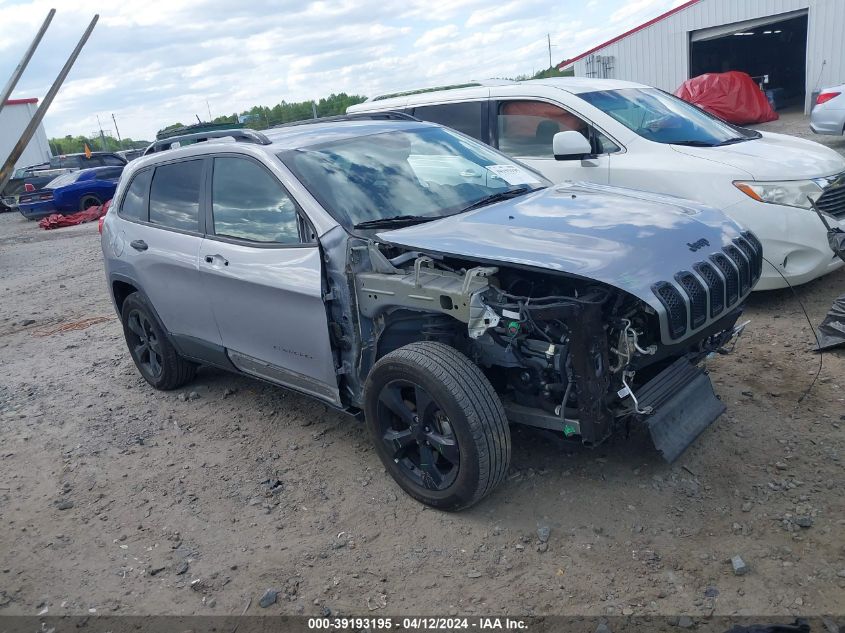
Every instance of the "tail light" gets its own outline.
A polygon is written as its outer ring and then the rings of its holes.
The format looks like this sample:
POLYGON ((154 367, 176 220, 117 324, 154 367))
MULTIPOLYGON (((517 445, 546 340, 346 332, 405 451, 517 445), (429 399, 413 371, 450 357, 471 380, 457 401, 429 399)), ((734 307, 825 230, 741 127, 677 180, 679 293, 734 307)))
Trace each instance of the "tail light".
POLYGON ((30 193, 35 191, 36 190, 34 186, 30 183, 26 183, 25 182, 24 187, 25 192, 30 193))
POLYGON ((105 216, 103 216, 99 218, 98 223, 98 231, 100 235, 102 235, 104 220, 105 220, 105 216))
POLYGON ((841 95, 841 92, 828 92, 826 93, 822 93, 818 95, 816 105, 821 105, 841 95))

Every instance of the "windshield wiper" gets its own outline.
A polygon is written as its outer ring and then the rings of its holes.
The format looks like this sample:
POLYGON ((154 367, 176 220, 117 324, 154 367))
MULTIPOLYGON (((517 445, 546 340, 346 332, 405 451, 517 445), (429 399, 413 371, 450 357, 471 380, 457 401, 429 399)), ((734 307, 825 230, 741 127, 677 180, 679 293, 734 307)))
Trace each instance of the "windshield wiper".
POLYGON ((741 137, 735 137, 727 139, 717 144, 717 146, 722 146, 735 144, 747 141, 752 139, 748 137, 743 136, 741 137))
POLYGON ((381 218, 365 221, 355 224, 353 228, 358 229, 380 228, 387 227, 395 227, 426 222, 439 219, 439 217, 412 215, 399 215, 394 217, 381 218))
POLYGON ((676 145, 696 147, 712 147, 716 146, 713 143, 704 141, 696 140, 683 140, 679 141, 673 141, 669 144, 676 145))
POLYGON ((461 209, 458 213, 462 213, 468 211, 497 202, 515 197, 535 190, 526 185, 522 185, 502 191, 488 195, 480 199, 461 209))

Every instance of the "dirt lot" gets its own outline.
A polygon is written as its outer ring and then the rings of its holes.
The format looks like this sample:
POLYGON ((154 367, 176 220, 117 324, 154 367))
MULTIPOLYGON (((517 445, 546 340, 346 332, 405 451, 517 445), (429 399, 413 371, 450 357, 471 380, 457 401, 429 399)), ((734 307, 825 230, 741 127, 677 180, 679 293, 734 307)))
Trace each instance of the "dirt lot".
MULTIPOLYGON (((360 424, 294 393, 214 370, 202 370, 194 384, 177 393, 156 393, 143 382, 129 358, 104 283, 96 223, 46 233, 17 215, 5 214, 0 225, 0 614, 130 613, 239 614, 251 598, 249 613, 470 614, 842 614, 845 603, 845 473, 843 469, 845 351, 826 354, 822 374, 806 399, 798 403, 817 370, 819 357, 809 351, 813 334, 789 291, 753 295, 746 313, 752 321, 735 354, 710 362, 714 384, 729 409, 674 466, 663 464, 641 429, 591 453, 539 433, 515 429, 512 471, 500 490, 472 510, 454 515, 428 510, 405 496, 385 474, 360 424), (257 602, 268 587, 280 590, 279 602, 262 611, 257 602), (751 571, 734 576, 729 559, 740 554, 751 571), (547 548, 539 545, 537 527, 551 528, 547 548)), ((845 269, 798 291, 815 324, 845 287, 845 269)))

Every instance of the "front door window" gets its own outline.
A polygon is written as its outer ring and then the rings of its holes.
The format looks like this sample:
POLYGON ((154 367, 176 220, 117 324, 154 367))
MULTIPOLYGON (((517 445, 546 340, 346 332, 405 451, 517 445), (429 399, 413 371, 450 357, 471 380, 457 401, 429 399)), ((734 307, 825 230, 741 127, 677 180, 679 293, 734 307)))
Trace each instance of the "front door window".
POLYGON ((552 139, 557 132, 577 131, 593 144, 596 154, 610 153, 619 149, 615 144, 584 120, 572 113, 556 105, 539 101, 507 101, 500 104, 497 118, 499 149, 510 156, 532 158, 552 158, 552 139))

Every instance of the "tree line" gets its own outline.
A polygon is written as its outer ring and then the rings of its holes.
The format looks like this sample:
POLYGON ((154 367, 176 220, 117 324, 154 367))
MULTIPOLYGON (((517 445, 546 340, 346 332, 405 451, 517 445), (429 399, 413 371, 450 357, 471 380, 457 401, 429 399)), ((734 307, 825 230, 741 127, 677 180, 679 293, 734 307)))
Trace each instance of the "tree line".
POLYGON ((142 140, 134 140, 130 138, 123 138, 119 140, 109 135, 99 136, 90 136, 80 135, 76 136, 66 135, 65 137, 48 139, 52 155, 70 154, 84 152, 86 144, 91 151, 114 151, 143 148, 149 145, 150 141, 142 140))
MULTIPOLYGON (((258 130, 263 130, 280 124, 309 119, 316 117, 323 117, 344 114, 348 107, 365 101, 367 97, 359 95, 349 95, 345 93, 337 93, 316 101, 291 102, 283 101, 271 107, 257 105, 240 113, 235 113, 216 117, 210 122, 216 124, 237 124, 242 121, 244 126, 258 130)), ((173 123, 163 128, 160 132, 168 131, 186 126, 181 123, 173 123)))

